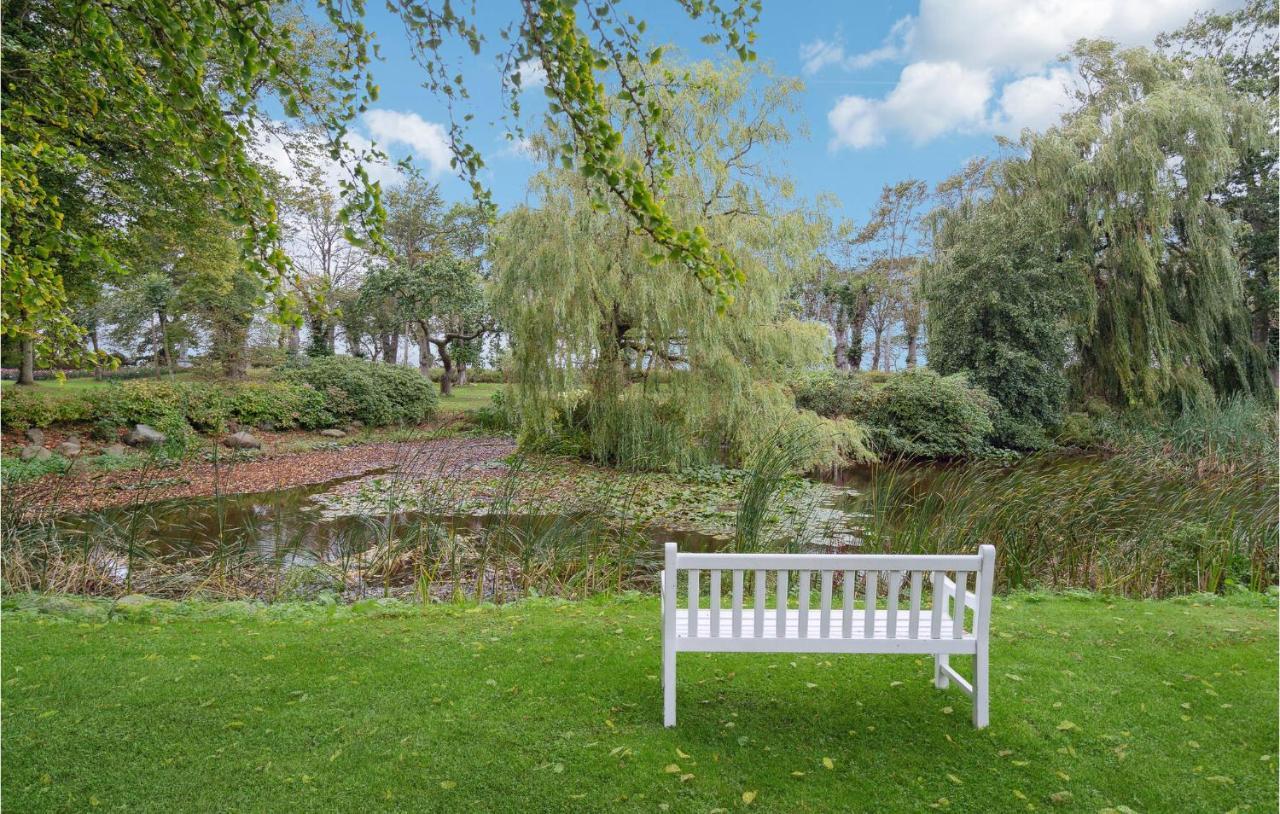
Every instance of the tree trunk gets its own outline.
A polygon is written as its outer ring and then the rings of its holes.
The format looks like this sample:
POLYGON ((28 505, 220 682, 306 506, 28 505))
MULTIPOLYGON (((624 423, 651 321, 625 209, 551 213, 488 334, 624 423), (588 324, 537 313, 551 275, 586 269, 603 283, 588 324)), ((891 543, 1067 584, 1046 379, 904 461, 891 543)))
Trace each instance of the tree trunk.
POLYGON ((157 311, 157 320, 159 335, 159 346, 158 351, 163 358, 166 369, 171 376, 174 374, 174 356, 169 337, 167 315, 162 311, 157 311))
POLYGON ((430 377, 430 372, 434 364, 434 358, 430 349, 430 346, 424 334, 420 332, 417 337, 417 342, 419 349, 419 355, 418 366, 420 374, 428 378, 430 377))
POLYGON ((22 356, 19 376, 17 381, 17 385, 35 385, 34 377, 35 357, 34 346, 35 348, 34 337, 25 336, 20 340, 21 356, 22 356))
POLYGON ((905 364, 907 369, 914 369, 917 365, 917 360, 919 344, 920 330, 920 325, 913 321, 908 321, 905 326, 905 330, 907 340, 905 364))
POLYGON ((859 297, 856 308, 852 316, 850 327, 850 345, 848 353, 849 367, 853 370, 860 370, 864 353, 864 337, 865 327, 868 315, 865 293, 859 297))
POLYGON ((870 368, 872 371, 879 369, 881 363, 882 349, 882 343, 881 339, 884 329, 878 326, 873 326, 873 339, 872 358, 870 368))
POLYGON ((379 338, 381 358, 382 361, 389 364, 394 364, 398 353, 398 336, 389 332, 381 334, 379 338))
POLYGON ((440 381, 440 391, 442 396, 446 397, 451 395, 452 389, 452 378, 453 360, 447 349, 447 343, 435 343, 440 359, 443 370, 443 374, 440 381))
POLYGON ((848 333, 847 316, 843 307, 838 306, 833 329, 835 338, 834 363, 837 370, 846 371, 849 366, 848 349, 848 333))
POLYGON ((460 361, 458 365, 457 381, 456 383, 460 386, 465 386, 468 382, 467 375, 468 369, 465 361, 460 361))
POLYGON ((96 320, 91 327, 90 334, 91 347, 95 358, 94 367, 94 377, 100 379, 103 374, 103 367, 101 363, 101 352, 99 340, 99 329, 96 320))

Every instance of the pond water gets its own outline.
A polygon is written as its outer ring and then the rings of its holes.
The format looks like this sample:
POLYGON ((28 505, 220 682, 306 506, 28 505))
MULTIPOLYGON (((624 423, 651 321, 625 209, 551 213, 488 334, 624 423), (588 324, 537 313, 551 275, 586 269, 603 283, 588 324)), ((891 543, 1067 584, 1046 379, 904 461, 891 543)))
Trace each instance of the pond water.
MULTIPOLYGON (((352 479, 340 479, 306 486, 213 498, 181 499, 151 503, 140 507, 108 509, 89 515, 67 517, 61 527, 75 535, 97 536, 108 526, 116 536, 141 540, 151 554, 184 556, 214 553, 255 554, 261 558, 312 561, 365 550, 384 539, 424 521, 435 522, 451 531, 476 533, 500 521, 528 535, 564 519, 554 514, 528 514, 500 519, 486 514, 452 515, 429 515, 419 512, 402 512, 389 520, 354 514, 334 514, 323 498, 352 479)), ((651 524, 644 532, 657 546, 669 541, 678 543, 682 550, 711 551, 723 548, 729 540, 724 536, 651 524)))

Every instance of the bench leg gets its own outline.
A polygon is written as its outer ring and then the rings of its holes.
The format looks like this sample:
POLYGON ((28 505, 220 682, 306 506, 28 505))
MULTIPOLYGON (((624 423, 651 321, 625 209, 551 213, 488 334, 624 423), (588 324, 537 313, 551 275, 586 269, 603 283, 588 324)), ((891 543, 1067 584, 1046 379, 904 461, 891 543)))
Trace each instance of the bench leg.
POLYGON ((938 654, 934 656, 935 667, 934 674, 934 683, 936 688, 941 689, 948 689, 950 682, 949 676, 942 669, 943 666, 949 665, 949 655, 945 654, 938 654))
POLYGON ((984 642, 976 650, 974 663, 973 692, 973 724, 977 729, 985 728, 989 722, 989 704, 988 691, 989 687, 988 672, 988 651, 984 642))
POLYGON ((663 655, 663 678, 662 682, 664 694, 664 727, 675 727, 676 721, 676 653, 674 648, 664 646, 663 655))

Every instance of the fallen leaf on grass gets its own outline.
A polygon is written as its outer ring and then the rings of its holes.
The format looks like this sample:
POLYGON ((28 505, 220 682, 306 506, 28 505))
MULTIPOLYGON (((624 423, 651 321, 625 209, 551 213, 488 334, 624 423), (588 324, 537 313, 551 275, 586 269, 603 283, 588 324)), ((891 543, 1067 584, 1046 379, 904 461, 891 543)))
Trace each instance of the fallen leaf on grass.
POLYGON ((757 792, 753 790, 751 791, 744 791, 741 796, 742 802, 746 805, 750 805, 756 798, 757 792))

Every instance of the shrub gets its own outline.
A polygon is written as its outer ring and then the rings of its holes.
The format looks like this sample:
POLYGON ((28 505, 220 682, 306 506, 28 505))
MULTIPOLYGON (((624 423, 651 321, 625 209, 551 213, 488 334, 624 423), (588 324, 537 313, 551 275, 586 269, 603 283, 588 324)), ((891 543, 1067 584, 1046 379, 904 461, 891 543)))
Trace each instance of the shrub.
POLYGON ((0 402, 0 422, 7 428, 22 430, 32 427, 47 427, 53 424, 91 420, 94 410, 94 403, 82 392, 64 394, 37 389, 15 388, 5 390, 0 402))
POLYGON ((798 408, 810 410, 826 418, 847 418, 864 419, 870 411, 874 396, 874 392, 864 375, 834 372, 828 372, 809 376, 791 385, 798 408))
POLYGON ((492 393, 490 404, 471 411, 471 417, 478 428, 486 432, 506 434, 514 434, 519 428, 519 416, 510 404, 504 388, 492 393))
POLYGON ((370 426, 382 426, 392 424, 418 424, 435 414, 437 401, 435 389, 428 380, 413 369, 401 366, 366 361, 347 356, 328 356, 302 359, 281 369, 276 375, 283 381, 294 384, 309 386, 324 397, 329 412, 338 420, 358 420, 370 426))
POLYGON ((974 456, 985 451, 994 429, 991 416, 995 405, 992 399, 960 375, 943 377, 928 369, 915 369, 898 374, 888 380, 875 396, 867 417, 872 427, 872 435, 880 451, 892 455, 915 458, 950 458, 974 456))
POLYGON ((264 382, 239 385, 231 393, 229 400, 229 412, 239 423, 259 427, 316 429, 332 425, 336 419, 326 403, 324 395, 311 387, 283 382, 264 382))

